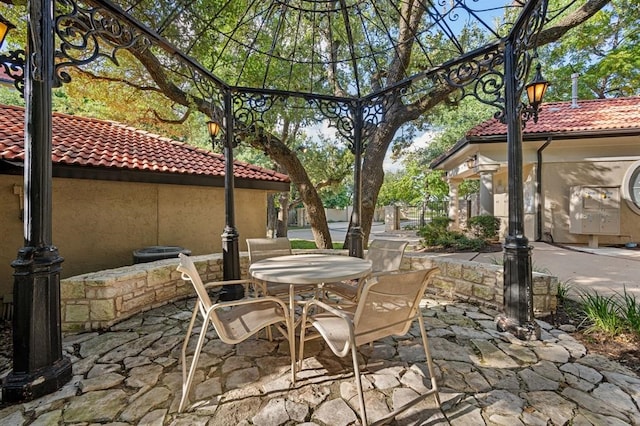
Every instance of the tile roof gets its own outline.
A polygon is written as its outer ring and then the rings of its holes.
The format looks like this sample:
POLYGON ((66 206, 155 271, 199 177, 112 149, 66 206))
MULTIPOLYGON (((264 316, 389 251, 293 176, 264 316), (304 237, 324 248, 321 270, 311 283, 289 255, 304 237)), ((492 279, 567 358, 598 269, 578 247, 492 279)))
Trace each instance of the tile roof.
MULTIPOLYGON (((53 137, 52 160, 54 164, 58 164, 104 168, 137 170, 189 175, 216 176, 224 176, 224 156, 116 122, 53 113, 53 137)), ((24 162, 24 108, 14 106, 0 105, 0 159, 24 162)), ((240 179, 279 182, 290 182, 287 175, 243 162, 235 161, 234 176, 240 179)))
MULTIPOLYGON (((557 102, 543 103, 538 122, 528 121, 523 131, 523 137, 531 137, 537 134, 554 134, 585 133, 603 131, 640 129, 640 97, 627 97, 578 101, 578 108, 571 108, 571 102, 557 102)), ((480 124, 467 132, 467 138, 480 138, 488 136, 506 135, 506 126, 495 119, 491 119, 480 124)))

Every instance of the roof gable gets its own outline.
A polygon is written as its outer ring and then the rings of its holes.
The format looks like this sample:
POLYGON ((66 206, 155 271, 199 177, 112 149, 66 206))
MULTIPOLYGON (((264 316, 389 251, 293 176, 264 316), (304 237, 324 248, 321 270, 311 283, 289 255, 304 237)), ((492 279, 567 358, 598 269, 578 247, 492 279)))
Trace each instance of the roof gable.
MULTIPOLYGON (((554 134, 561 135, 573 133, 586 133, 607 130, 627 130, 640 129, 640 97, 630 97, 626 98, 618 98, 600 99, 577 101, 577 107, 572 107, 572 102, 553 102, 543 104, 539 116, 538 122, 528 121, 523 131, 523 138, 531 137, 537 134, 554 134)), ((506 125, 495 119, 490 119, 472 128, 466 135, 468 139, 502 135, 506 136, 506 125)))
MULTIPOLYGON (((54 113, 52 125, 52 160, 54 164, 114 169, 147 171, 183 175, 193 175, 217 177, 224 176, 224 156, 212 152, 115 122, 54 113)), ((24 162, 24 108, 14 106, 0 105, 0 160, 24 162)), ((278 182, 290 182, 287 175, 243 162, 234 161, 234 176, 239 179, 278 182)))

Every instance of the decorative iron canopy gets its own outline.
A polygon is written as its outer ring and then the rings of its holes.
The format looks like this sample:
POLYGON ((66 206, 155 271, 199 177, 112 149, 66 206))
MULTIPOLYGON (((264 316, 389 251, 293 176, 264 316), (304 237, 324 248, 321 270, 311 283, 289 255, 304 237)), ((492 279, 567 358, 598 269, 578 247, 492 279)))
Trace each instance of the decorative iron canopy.
POLYGON ((381 92, 402 81, 416 81, 449 61, 476 55, 488 46, 494 46, 508 34, 526 2, 509 0, 422 0, 410 2, 402 0, 114 0, 124 11, 197 61, 228 85, 248 89, 271 90, 348 98, 361 98, 381 92), (411 63, 402 63, 396 58, 405 58, 405 49, 412 50, 411 63))

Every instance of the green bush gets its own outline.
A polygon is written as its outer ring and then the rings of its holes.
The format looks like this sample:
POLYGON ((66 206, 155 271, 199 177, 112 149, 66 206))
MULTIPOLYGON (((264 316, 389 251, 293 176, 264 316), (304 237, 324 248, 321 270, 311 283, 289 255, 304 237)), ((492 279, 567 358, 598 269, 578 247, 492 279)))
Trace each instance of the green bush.
POLYGON ((497 239, 500 226, 500 219, 491 215, 480 215, 470 218, 468 221, 467 226, 469 230, 474 237, 489 240, 497 239))
POLYGON ((423 245, 428 246, 433 246, 440 245, 438 242, 442 240, 450 232, 446 229, 451 221, 448 217, 434 217, 429 223, 422 227, 416 232, 418 236, 422 237, 422 241, 423 245))
POLYGON ((485 247, 486 243, 484 239, 475 238, 471 238, 460 232, 454 231, 449 231, 447 228, 451 220, 446 217, 437 217, 425 226, 419 229, 417 233, 422 239, 421 243, 425 246, 435 246, 445 248, 450 248, 463 251, 478 251, 485 247))

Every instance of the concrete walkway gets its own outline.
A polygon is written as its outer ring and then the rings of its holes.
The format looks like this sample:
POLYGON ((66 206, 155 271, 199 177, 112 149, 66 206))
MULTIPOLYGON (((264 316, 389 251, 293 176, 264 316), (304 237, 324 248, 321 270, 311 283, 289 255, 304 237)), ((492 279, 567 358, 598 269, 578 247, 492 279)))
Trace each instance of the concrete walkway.
MULTIPOLYGON (((337 426, 358 424, 355 392, 349 357, 339 360, 320 342, 309 344, 299 382, 291 386, 287 342, 252 339, 235 346, 224 345, 211 333, 203 351, 191 396, 192 405, 182 415, 176 412, 181 393, 180 351, 194 299, 170 304, 135 316, 102 333, 86 333, 64 338, 64 351, 73 361, 73 380, 59 391, 31 402, 8 406, 0 411, 0 425, 221 425, 324 425, 337 426)), ((441 390, 442 410, 436 409, 430 397, 390 424, 408 425, 640 425, 640 378, 630 370, 601 356, 591 354, 567 333, 542 322, 542 341, 523 342, 506 333, 497 332, 493 321, 497 312, 462 303, 425 298, 423 311, 441 390)), ((414 326, 411 336, 385 340, 361 351, 369 416, 372 422, 381 417, 393 407, 418 395, 429 385, 418 331, 414 326)), ((5 359, 0 365, 0 377, 7 374, 9 365, 5 359)))
MULTIPOLYGON (((640 249, 632 249, 605 247, 592 248, 582 245, 557 245, 540 242, 530 242, 532 248, 532 263, 534 271, 545 272, 558 277, 559 281, 570 286, 570 296, 577 297, 582 291, 596 291, 602 295, 622 294, 625 289, 640 299, 640 249)), ((503 252, 487 253, 470 252, 472 253, 431 253, 436 256, 448 257, 494 264, 502 263, 503 252)), ((414 231, 385 232, 384 223, 373 223, 370 239, 380 238, 410 240, 410 247, 419 242, 420 238, 416 236, 414 231)), ((348 226, 348 222, 329 223, 332 239, 337 242, 344 241, 348 226)), ((296 229, 289 231, 289 238, 313 240, 310 229, 296 229)))

